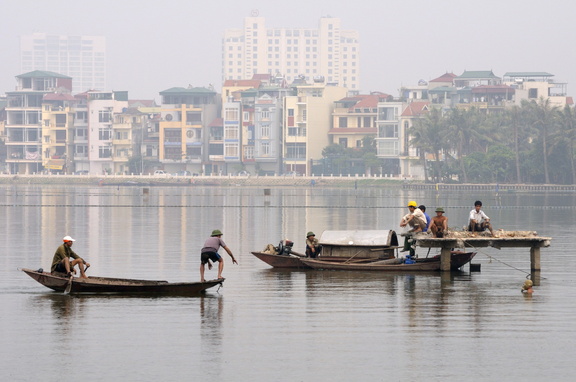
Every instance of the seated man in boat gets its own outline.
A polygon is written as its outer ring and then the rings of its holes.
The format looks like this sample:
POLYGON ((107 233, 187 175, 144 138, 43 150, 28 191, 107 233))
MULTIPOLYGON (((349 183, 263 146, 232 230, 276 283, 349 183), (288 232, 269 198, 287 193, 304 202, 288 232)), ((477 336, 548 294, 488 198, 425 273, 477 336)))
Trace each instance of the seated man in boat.
POLYGON ((493 237, 498 237, 494 235, 492 226, 490 222, 490 218, 481 210, 482 206, 482 202, 478 200, 474 203, 475 208, 470 211, 469 218, 469 223, 468 230, 471 231, 473 236, 476 236, 476 232, 482 232, 488 229, 493 237))
POLYGON ((63 244, 58 247, 54 255, 51 268, 51 273, 63 273, 69 276, 71 276, 76 273, 74 267, 78 265, 81 277, 86 279, 85 269, 91 265, 77 255, 71 248, 75 239, 69 236, 65 236, 63 239, 63 244), (71 262, 70 258, 74 258, 71 262))
POLYGON ((231 250, 227 246, 221 237, 224 234, 219 230, 213 230, 211 236, 205 241, 204 246, 201 251, 201 263, 200 268, 201 282, 205 282, 204 274, 205 270, 205 265, 208 264, 210 269, 210 260, 219 263, 218 268, 218 274, 217 279, 222 279, 222 274, 224 263, 223 259, 218 253, 219 248, 222 247, 229 255, 231 257, 234 264, 238 264, 231 250))
POLYGON ((307 233, 306 242, 306 257, 313 258, 317 258, 319 255, 322 249, 322 247, 319 243, 318 239, 315 238, 315 234, 311 231, 307 233))
POLYGON ((435 209, 436 216, 432 218, 430 229, 434 237, 440 238, 444 237, 444 236, 448 229, 448 218, 442 214, 444 214, 444 210, 441 206, 435 209))

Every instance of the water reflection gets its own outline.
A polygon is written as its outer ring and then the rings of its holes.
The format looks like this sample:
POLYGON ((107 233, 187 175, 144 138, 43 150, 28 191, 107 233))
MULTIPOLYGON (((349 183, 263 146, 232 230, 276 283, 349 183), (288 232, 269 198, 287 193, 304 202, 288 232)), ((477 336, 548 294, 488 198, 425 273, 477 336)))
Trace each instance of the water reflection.
POLYGON ((273 188, 267 197, 261 189, 245 188, 175 187, 151 188, 146 196, 140 188, 0 186, 0 225, 3 266, 0 270, 0 294, 6 314, 1 316, 5 354, 0 359, 0 366, 9 377, 22 376, 21 380, 42 380, 61 373, 62 358, 76 365, 88 361, 91 371, 83 376, 83 380, 171 380, 202 379, 235 380, 354 380, 410 379, 461 380, 463 375, 474 375, 475 380, 489 381, 502 374, 516 380, 531 378, 561 381, 576 335, 570 323, 576 304, 569 296, 575 292, 574 275, 576 260, 572 253, 576 245, 574 215, 575 195, 546 194, 438 193, 384 189, 273 188), (475 199, 483 200, 486 211, 498 228, 534 230, 545 236, 553 236, 553 249, 542 249, 542 274, 532 274, 536 292, 528 298, 519 291, 526 275, 518 270, 530 268, 529 254, 526 249, 481 250, 504 262, 492 261, 479 253, 474 261, 483 265, 481 272, 397 274, 389 273, 271 269, 249 253, 288 237, 295 242, 297 252, 303 252, 305 232, 344 229, 395 229, 408 200, 416 200, 432 209, 439 205, 447 209, 451 227, 462 227, 475 199), (68 233, 77 239, 74 249, 92 263, 90 274, 175 281, 198 279, 199 249, 213 228, 223 229, 225 241, 239 258, 240 266, 225 265, 225 289, 212 288, 202 297, 106 296, 64 296, 44 288, 15 268, 47 269, 61 237, 68 233), (521 349, 547 349, 526 363, 521 349), (30 354, 34 355, 34 367, 30 368, 30 354))

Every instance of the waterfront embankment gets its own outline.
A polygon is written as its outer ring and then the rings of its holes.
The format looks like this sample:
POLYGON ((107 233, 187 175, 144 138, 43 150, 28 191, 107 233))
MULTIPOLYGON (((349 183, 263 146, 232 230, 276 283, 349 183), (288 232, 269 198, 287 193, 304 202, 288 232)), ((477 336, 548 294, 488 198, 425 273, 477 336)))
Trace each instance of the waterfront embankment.
POLYGON ((572 193, 576 192, 576 185, 512 184, 466 184, 426 183, 419 181, 390 177, 370 176, 234 176, 230 175, 212 176, 185 176, 125 175, 104 175, 100 176, 82 175, 13 175, 1 174, 0 179, 0 184, 68 184, 110 186, 212 186, 226 187, 231 186, 256 187, 284 187, 288 186, 305 187, 335 187, 354 188, 381 187, 400 188, 408 190, 439 191, 490 191, 498 193, 517 192, 561 192, 572 193))

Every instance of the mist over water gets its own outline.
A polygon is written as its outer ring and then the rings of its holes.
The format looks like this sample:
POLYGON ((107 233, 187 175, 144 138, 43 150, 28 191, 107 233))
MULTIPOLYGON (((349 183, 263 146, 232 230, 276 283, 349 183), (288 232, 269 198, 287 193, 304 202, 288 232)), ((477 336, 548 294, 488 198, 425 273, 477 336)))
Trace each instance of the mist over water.
MULTIPOLYGON (((574 270, 575 195, 550 193, 429 193, 396 189, 272 188, 269 196, 261 188, 151 187, 146 194, 141 187, 0 186, 0 191, 0 242, 2 266, 0 272, 1 329, 0 368, 6 380, 20 381, 125 380, 185 380, 204 379, 265 381, 354 380, 415 380, 482 381, 531 379, 560 381, 572 379, 575 333, 571 320, 576 312, 574 270), (520 288, 531 268, 528 248, 480 248, 473 262, 481 265, 481 272, 470 272, 466 265, 462 272, 447 274, 400 274, 357 272, 275 270, 249 254, 285 238, 295 241, 295 250, 303 252, 306 231, 313 230, 319 238, 323 230, 392 229, 401 232, 398 224, 409 199, 428 206, 428 211, 444 206, 451 228, 462 228, 475 199, 481 200, 496 229, 537 231, 541 236, 552 236, 552 247, 542 249, 542 276, 533 296, 521 295, 520 288), (76 238, 73 249, 91 263, 90 275, 181 281, 199 281, 199 251, 212 230, 219 229, 241 265, 234 267, 225 252, 224 287, 211 289, 202 297, 68 296, 52 292, 22 273, 17 268, 49 269, 53 253, 65 234, 76 238)), ((214 270, 208 271, 207 278, 217 277, 214 270)), ((426 256, 427 249, 419 249, 419 255, 426 256)))

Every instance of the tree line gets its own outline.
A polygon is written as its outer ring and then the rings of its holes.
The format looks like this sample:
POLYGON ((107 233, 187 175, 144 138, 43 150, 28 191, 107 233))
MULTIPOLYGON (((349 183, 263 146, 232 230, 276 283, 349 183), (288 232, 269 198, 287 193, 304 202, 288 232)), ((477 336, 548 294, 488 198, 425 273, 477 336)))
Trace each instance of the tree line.
POLYGON ((574 157, 574 148, 576 137, 576 114, 574 108, 567 105, 563 108, 552 106, 549 99, 541 98, 539 100, 523 101, 520 106, 516 105, 496 113, 488 113, 484 110, 474 108, 466 109, 454 108, 444 111, 434 108, 415 123, 408 131, 411 147, 416 148, 421 162, 425 168, 425 182, 495 183, 576 184, 576 171, 574 157))

